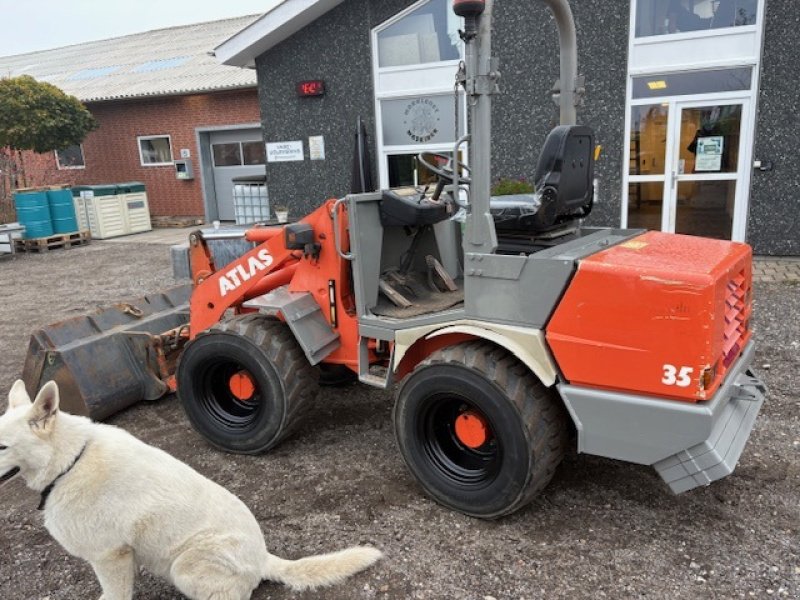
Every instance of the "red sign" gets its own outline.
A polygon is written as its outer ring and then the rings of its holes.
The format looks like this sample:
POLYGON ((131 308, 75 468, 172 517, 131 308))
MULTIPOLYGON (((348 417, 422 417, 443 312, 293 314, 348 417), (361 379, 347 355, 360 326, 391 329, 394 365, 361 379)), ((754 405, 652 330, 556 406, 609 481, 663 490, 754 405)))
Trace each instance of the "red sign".
POLYGON ((320 96, 324 94, 325 91, 324 80, 310 80, 297 83, 297 92, 300 97, 320 96))

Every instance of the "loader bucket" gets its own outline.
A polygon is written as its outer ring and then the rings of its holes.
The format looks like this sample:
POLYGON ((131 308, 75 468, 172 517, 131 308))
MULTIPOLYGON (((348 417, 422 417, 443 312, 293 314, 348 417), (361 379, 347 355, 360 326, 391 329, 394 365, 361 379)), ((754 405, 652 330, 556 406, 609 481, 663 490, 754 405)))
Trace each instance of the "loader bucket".
POLYGON ((189 322, 189 301, 191 285, 183 285, 159 293, 116 305, 89 315, 80 316, 47 326, 34 332, 31 337, 22 377, 30 394, 36 393, 44 383, 52 379, 59 385, 62 409, 69 413, 87 416, 99 421, 141 400, 155 400, 170 391, 174 364, 185 340, 182 334, 189 322))

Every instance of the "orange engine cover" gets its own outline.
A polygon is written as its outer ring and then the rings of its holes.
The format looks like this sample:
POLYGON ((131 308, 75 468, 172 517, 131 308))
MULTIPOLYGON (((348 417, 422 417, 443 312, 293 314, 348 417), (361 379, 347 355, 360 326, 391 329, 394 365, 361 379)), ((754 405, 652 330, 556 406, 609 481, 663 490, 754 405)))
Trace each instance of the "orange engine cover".
POLYGON ((648 232, 581 261, 576 274, 546 329, 547 340, 566 380, 573 384, 659 396, 694 402, 709 399, 719 386, 728 368, 740 354, 750 337, 752 254, 750 247, 745 244, 655 232, 648 232))

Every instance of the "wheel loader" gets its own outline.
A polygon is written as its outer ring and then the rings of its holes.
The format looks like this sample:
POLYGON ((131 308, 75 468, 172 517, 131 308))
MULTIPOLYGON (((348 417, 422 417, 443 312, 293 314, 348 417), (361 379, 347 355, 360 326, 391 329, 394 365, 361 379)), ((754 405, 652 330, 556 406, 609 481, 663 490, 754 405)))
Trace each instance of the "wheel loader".
POLYGON ((229 264, 217 265, 203 230, 190 234, 191 287, 136 301, 34 334, 24 374, 30 390, 55 377, 75 411, 102 417, 130 402, 176 390, 189 421, 208 442, 229 453, 263 453, 285 440, 312 410, 319 377, 345 372, 369 386, 394 390, 393 427, 402 457, 423 490, 444 506, 479 518, 497 518, 520 509, 547 485, 571 443, 579 452, 653 466, 674 493, 680 493, 730 475, 739 459, 765 397, 765 387, 753 371, 751 249, 746 244, 648 231, 585 227, 582 222, 592 209, 595 149, 592 129, 576 124, 577 57, 573 19, 567 0, 542 0, 553 10, 561 41, 560 124, 548 135, 535 168, 535 193, 491 198, 491 103, 499 90, 500 71, 491 51, 493 1, 453 0, 453 10, 464 19, 465 60, 456 80, 467 97, 469 132, 457 140, 451 154, 418 157, 439 178, 435 187, 378 191, 330 199, 298 222, 252 227, 244 236, 254 247, 229 264), (458 159, 466 147, 469 167, 458 159))

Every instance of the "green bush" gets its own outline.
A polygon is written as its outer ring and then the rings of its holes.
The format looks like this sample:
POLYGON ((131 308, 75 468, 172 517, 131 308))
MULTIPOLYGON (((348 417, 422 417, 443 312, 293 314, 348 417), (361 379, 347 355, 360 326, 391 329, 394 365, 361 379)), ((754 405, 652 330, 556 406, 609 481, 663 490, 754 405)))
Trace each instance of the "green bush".
POLYGON ((532 193, 534 190, 534 186, 524 178, 515 179, 505 178, 500 178, 494 185, 491 190, 491 194, 494 196, 510 195, 532 193))
POLYGON ((58 88, 46 82, 40 82, 29 76, 23 76, 13 78, 0 78, 0 148, 7 147, 19 151, 30 150, 39 153, 62 149, 81 143, 89 132, 97 128, 97 123, 87 109, 74 97, 66 94, 58 88))

